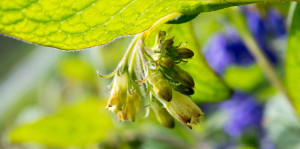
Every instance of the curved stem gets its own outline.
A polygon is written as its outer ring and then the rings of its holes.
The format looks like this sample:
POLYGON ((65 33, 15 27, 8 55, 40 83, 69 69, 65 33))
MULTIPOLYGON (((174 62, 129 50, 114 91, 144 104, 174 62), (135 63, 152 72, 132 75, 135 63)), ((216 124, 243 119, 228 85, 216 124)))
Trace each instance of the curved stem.
POLYGON ((138 40, 141 36, 141 34, 137 34, 139 35, 136 35, 134 39, 133 39, 126 52, 120 64, 121 65, 123 65, 125 63, 126 66, 128 66, 128 63, 127 63, 129 59, 131 53, 134 48, 134 47, 138 40))
POLYGON ((253 36, 247 27, 246 21, 243 17, 240 12, 237 11, 237 9, 233 9, 230 14, 232 23, 236 26, 236 28, 240 34, 241 37, 244 42, 248 48, 250 52, 255 58, 258 64, 262 69, 271 83, 273 84, 275 88, 283 94, 293 107, 292 101, 286 89, 281 82, 276 72, 272 66, 272 65, 265 55, 253 36))
POLYGON ((132 74, 134 70, 135 61, 136 61, 137 52, 137 48, 135 47, 133 52, 131 60, 129 66, 129 73, 132 74))
POLYGON ((174 18, 179 16, 183 14, 176 12, 178 13, 173 13, 166 16, 155 22, 150 29, 149 29, 143 33, 142 40, 146 40, 154 30, 155 30, 163 24, 174 18))

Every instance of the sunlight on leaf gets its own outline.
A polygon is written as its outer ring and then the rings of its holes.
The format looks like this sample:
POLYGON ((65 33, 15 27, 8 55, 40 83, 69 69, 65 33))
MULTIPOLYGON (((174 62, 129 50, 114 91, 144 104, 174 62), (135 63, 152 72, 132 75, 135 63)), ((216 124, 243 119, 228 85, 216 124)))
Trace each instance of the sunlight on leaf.
MULTIPOLYGON (((194 16, 201 12, 211 11, 231 6, 232 4, 217 0, 206 1, 192 0, 166 0, 162 1, 140 0, 112 0, 108 1, 96 0, 86 0, 82 1, 74 0, 21 0, 17 1, 7 0, 0 0, 0 33, 6 34, 15 37, 31 42, 46 46, 69 50, 76 49, 81 49, 95 46, 105 44, 120 36, 136 34, 144 31, 148 29, 158 20, 171 13, 179 12, 189 16, 194 16)), ((238 1, 238 4, 246 3, 238 1)))
POLYGON ((91 100, 72 107, 66 107, 60 112, 54 115, 43 118, 33 123, 20 126, 13 130, 10 135, 11 141, 14 143, 32 142, 39 143, 46 145, 59 147, 76 146, 82 146, 97 142, 102 140, 106 137, 107 133, 111 130, 113 126, 111 118, 108 116, 104 110, 104 103, 96 100, 91 100))
POLYGON ((300 5, 298 4, 297 4, 292 20, 291 29, 290 27, 289 35, 287 51, 286 68, 286 78, 287 88, 289 93, 292 98, 294 106, 295 107, 298 114, 299 116, 300 114, 300 94, 299 90, 300 86, 300 82, 299 78, 300 74, 300 52, 299 48, 300 36, 300 5))

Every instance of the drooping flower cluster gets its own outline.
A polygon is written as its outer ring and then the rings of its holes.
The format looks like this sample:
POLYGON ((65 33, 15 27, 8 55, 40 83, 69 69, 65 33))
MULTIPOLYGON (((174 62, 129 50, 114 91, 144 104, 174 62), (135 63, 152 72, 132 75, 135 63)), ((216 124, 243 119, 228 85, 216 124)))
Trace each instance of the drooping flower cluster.
POLYGON ((141 99, 150 99, 150 106, 154 112, 159 122, 166 127, 170 128, 174 127, 174 118, 190 128, 195 125, 199 124, 200 118, 205 115, 198 106, 190 99, 189 95, 192 95, 194 92, 193 88, 195 85, 193 78, 189 73, 181 69, 177 64, 184 62, 193 57, 194 53, 189 49, 186 48, 182 45, 174 46, 173 38, 166 39, 166 32, 160 31, 156 38, 155 44, 152 48, 145 46, 144 41, 140 38, 134 47, 134 51, 131 55, 131 60, 130 67, 128 67, 128 63, 122 61, 117 70, 118 72, 114 77, 110 98, 108 102, 107 108, 118 115, 118 119, 124 121, 128 120, 135 121, 135 116, 141 105, 141 99), (136 78, 146 78, 142 80, 133 80, 136 78), (142 93, 143 93, 149 93, 144 98, 142 93))

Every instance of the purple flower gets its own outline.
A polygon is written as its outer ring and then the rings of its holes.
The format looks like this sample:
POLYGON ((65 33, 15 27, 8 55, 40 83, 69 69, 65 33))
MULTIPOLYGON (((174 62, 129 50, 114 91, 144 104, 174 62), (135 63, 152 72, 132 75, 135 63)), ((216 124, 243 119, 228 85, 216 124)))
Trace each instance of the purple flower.
MULTIPOLYGON (((230 29, 223 33, 219 33, 214 36, 209 40, 204 49, 205 49, 204 55, 206 59, 210 65, 217 73, 222 74, 226 68, 230 65, 240 65, 244 66, 253 64, 255 62, 254 58, 250 53, 238 34, 234 29, 230 29)), ((246 18, 249 29, 255 38, 258 44, 271 62, 274 64, 277 64, 277 57, 269 43, 270 39, 279 38, 286 35, 286 31, 283 17, 274 9, 270 9, 267 13, 266 17, 261 16, 258 11, 251 9, 247 7, 243 7, 242 11, 246 18)))
POLYGON ((217 34, 210 39, 208 43, 205 47, 206 52, 204 54, 207 60, 210 65, 217 73, 222 74, 226 68, 230 65, 235 64, 246 65, 250 64, 254 62, 254 59, 252 55, 251 55, 242 41, 235 31, 231 30, 226 33, 217 34))
POLYGON ((263 112, 263 106, 258 103, 255 99, 248 95, 241 93, 236 92, 231 99, 220 104, 220 109, 225 112, 229 112, 229 118, 224 127, 225 132, 230 136, 233 137, 239 137, 242 133, 245 130, 249 128, 260 128, 262 120, 263 112))

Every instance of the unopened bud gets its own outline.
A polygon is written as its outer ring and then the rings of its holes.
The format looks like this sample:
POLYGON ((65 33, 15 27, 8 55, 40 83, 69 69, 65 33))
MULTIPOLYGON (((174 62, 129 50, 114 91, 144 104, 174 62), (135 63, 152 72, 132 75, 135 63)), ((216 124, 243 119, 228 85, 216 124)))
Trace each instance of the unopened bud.
POLYGON ((108 104, 106 107, 106 109, 108 109, 115 113, 117 113, 121 110, 124 109, 126 101, 127 95, 128 79, 128 75, 129 74, 125 73, 121 76, 115 75, 113 82, 113 86, 110 97, 108 103, 108 104))
POLYGON ((171 69, 172 67, 173 69, 174 64, 172 59, 168 57, 161 57, 159 61, 159 65, 163 67, 171 69))
POLYGON ((193 51, 189 49, 185 48, 178 48, 177 51, 177 53, 179 57, 184 59, 187 58, 192 58, 194 55, 193 51))
POLYGON ((153 90, 155 94, 157 97, 166 101, 171 101, 172 99, 172 89, 169 83, 164 77, 160 70, 150 70, 149 78, 148 79, 150 83, 153 86, 153 90))
POLYGON ((172 85, 172 88, 176 90, 177 91, 178 91, 183 94, 188 95, 193 95, 194 93, 194 92, 193 88, 184 86, 185 85, 180 84, 178 85, 172 85))
POLYGON ((172 46, 174 42, 172 38, 170 39, 168 39, 163 42, 162 47, 163 48, 167 49, 172 47, 172 46))
POLYGON ((162 39, 163 41, 166 35, 166 32, 164 31, 159 31, 156 37, 156 40, 155 45, 158 45, 161 41, 162 39))
POLYGON ((202 111, 189 97, 178 92, 174 90, 173 91, 173 96, 172 101, 168 102, 164 101, 165 100, 160 100, 169 113, 177 120, 190 128, 192 128, 192 126, 199 124, 200 120, 201 117, 206 115, 202 112, 202 111))
POLYGON ((156 116, 158 121, 159 121, 159 123, 168 128, 174 128, 175 124, 174 118, 173 118, 163 106, 159 106, 156 102, 152 102, 154 103, 151 103, 151 107, 153 110, 156 116))
POLYGON ((183 70, 179 67, 177 66, 175 66, 173 67, 175 72, 174 73, 174 79, 178 81, 183 85, 187 87, 194 87, 195 85, 194 81, 191 75, 187 72, 183 70))

